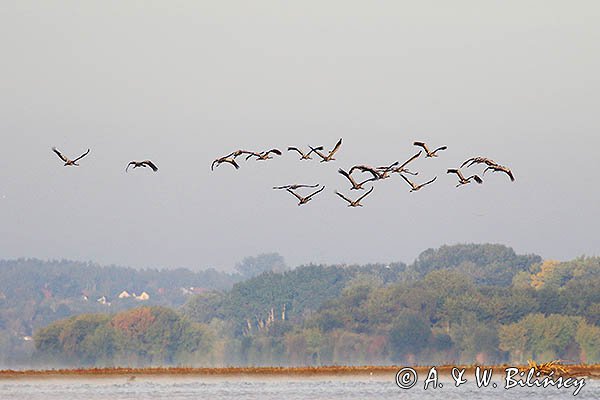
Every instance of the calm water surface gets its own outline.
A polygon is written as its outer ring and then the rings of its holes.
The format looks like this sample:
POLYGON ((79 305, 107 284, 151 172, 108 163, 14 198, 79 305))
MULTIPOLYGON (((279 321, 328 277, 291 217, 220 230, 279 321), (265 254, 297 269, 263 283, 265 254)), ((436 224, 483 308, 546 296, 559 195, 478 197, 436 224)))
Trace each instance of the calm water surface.
POLYGON ((296 378, 275 378, 271 379, 257 378, 198 378, 162 377, 156 378, 142 377, 130 382, 125 378, 63 379, 29 379, 0 381, 0 399, 55 400, 83 399, 87 400, 106 399, 116 400, 125 399, 168 399, 172 400, 187 399, 261 399, 272 400, 321 399, 442 399, 446 400, 461 399, 525 399, 529 400, 556 399, 600 399, 600 380, 586 380, 586 384, 577 396, 573 397, 573 389, 539 388, 515 388, 508 390, 503 389, 500 379, 496 380, 499 388, 477 388, 475 383, 469 382, 456 389, 450 380, 443 379, 444 388, 424 390, 421 383, 408 391, 397 387, 393 376, 389 378, 379 376, 373 379, 344 377, 306 379, 296 378))

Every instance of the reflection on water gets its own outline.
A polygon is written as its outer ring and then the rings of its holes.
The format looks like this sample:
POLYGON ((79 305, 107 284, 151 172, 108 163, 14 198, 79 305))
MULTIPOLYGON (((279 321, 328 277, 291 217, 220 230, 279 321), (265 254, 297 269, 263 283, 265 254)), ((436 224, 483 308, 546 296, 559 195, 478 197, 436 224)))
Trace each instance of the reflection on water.
POLYGON ((106 399, 116 400, 125 399, 133 399, 137 400, 166 398, 170 400, 189 399, 259 399, 263 400, 330 399, 442 399, 446 400, 461 399, 505 399, 524 398, 531 400, 576 398, 575 399, 600 399, 600 380, 588 381, 577 397, 573 397, 572 389, 538 388, 516 388, 508 390, 503 389, 499 380, 497 389, 491 387, 479 389, 474 385, 466 384, 458 388, 454 388, 451 381, 444 381, 444 388, 423 390, 422 386, 418 385, 409 390, 402 390, 396 386, 393 376, 388 379, 380 376, 370 379, 343 377, 304 379, 296 378, 292 379, 282 378, 267 379, 261 378, 220 378, 138 377, 132 380, 129 376, 118 378, 76 379, 29 379, 0 381, 0 399, 57 400, 83 399, 87 400, 106 399))

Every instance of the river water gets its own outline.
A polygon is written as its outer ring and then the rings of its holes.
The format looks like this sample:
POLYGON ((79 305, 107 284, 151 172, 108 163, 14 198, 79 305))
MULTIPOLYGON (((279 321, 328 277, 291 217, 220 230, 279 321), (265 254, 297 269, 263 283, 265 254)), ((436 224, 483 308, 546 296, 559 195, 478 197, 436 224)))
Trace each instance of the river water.
POLYGON ((468 382, 457 388, 449 378, 441 380, 442 388, 424 390, 422 382, 410 389, 401 389, 396 385, 394 377, 354 378, 350 377, 314 378, 212 378, 168 377, 138 377, 134 379, 126 377, 59 379, 61 378, 0 380, 0 399, 53 400, 88 400, 105 399, 116 400, 125 399, 129 400, 162 399, 177 400, 182 399, 237 399, 286 400, 315 399, 344 400, 361 399, 441 399, 445 400, 464 399, 525 399, 529 400, 556 399, 600 399, 600 380, 586 380, 585 385, 575 398, 573 394, 574 388, 525 388, 517 387, 505 390, 501 379, 493 380, 497 387, 478 388, 474 382, 468 382))

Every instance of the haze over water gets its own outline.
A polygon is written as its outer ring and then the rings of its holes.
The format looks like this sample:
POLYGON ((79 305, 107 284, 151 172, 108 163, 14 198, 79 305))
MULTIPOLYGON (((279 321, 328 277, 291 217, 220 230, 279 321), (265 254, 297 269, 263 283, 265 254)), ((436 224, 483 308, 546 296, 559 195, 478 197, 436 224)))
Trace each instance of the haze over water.
POLYGON ((536 400, 573 398, 580 399, 597 399, 600 394, 600 380, 588 381, 577 397, 573 397, 571 389, 539 388, 516 388, 507 390, 503 389, 499 379, 499 387, 495 389, 491 387, 478 389, 474 383, 455 388, 450 380, 442 380, 444 388, 424 390, 420 384, 409 390, 402 390, 395 385, 393 376, 388 380, 381 377, 370 379, 337 378, 325 379, 254 379, 250 378, 230 379, 184 379, 178 378, 140 379, 133 382, 127 382, 127 376, 121 379, 61 380, 34 380, 0 381, 0 399, 54 400, 86 399, 91 400, 109 399, 114 400, 135 398, 141 400, 163 398, 178 400, 207 398, 214 399, 246 399, 279 400, 283 398, 291 400, 310 399, 389 399, 393 398, 410 399, 474 399, 499 400, 521 398, 536 400))

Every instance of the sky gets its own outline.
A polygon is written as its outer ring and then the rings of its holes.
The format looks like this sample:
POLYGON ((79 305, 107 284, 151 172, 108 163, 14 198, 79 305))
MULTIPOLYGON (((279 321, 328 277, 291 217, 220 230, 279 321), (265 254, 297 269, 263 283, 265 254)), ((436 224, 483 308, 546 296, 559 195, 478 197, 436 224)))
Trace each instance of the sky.
MULTIPOLYGON (((536 253, 547 259, 567 260, 582 255, 600 255, 598 239, 600 192, 598 184, 600 129, 600 4, 596 1, 296 1, 13 1, 4 1, 0 11, 0 135, 3 155, 0 159, 0 258, 71 259, 129 266, 231 270, 243 257, 278 251, 291 266, 307 263, 411 262, 423 249, 458 243, 502 243, 521 253, 536 253), (418 158, 412 166, 420 183, 437 175, 435 183, 413 194, 399 176, 378 182, 362 208, 349 208, 333 191, 356 197, 337 170, 357 164, 382 165, 405 160, 417 151, 414 140, 449 148, 436 158, 418 158), (340 137, 344 142, 333 162, 301 161, 292 152, 265 162, 242 161, 238 171, 225 164, 210 172, 211 161, 234 150, 319 146, 331 148, 340 137), (444 172, 472 156, 485 156, 511 168, 517 180, 511 183, 503 173, 484 175, 485 184, 455 187, 456 178, 444 172), (327 189, 301 208, 289 193, 273 191, 272 186, 294 183, 323 184, 327 189), (128 161, 150 158, 161 168, 156 174, 140 169, 124 173, 128 161), (72 158, 91 148, 78 167, 64 167, 50 147, 55 146, 72 158)), ((482 167, 471 167, 468 172, 482 173, 482 167)))

